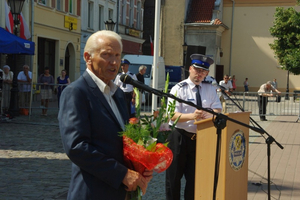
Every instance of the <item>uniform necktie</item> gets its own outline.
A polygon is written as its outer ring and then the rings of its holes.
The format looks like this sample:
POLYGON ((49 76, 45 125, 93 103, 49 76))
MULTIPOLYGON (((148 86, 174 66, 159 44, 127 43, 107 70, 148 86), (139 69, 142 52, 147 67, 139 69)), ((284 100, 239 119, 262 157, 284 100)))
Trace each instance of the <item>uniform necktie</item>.
POLYGON ((122 87, 125 88, 126 88, 126 83, 123 82, 122 87))
POLYGON ((202 103, 199 89, 199 85, 196 85, 196 90, 197 88, 196 95, 196 101, 198 106, 202 107, 202 103))

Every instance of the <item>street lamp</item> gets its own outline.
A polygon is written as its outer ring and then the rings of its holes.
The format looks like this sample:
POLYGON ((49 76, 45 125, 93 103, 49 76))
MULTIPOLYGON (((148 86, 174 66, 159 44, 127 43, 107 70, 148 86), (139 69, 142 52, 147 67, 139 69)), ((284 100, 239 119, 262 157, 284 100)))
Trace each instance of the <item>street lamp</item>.
POLYGON ((183 59, 184 73, 184 77, 187 78, 188 76, 186 68, 185 64, 186 66, 186 57, 188 45, 187 45, 185 41, 183 45, 182 44, 184 56, 183 59))
POLYGON ((289 71, 288 69, 287 76, 287 86, 286 91, 285 100, 289 100, 289 71))
MULTIPOLYGON (((14 73, 12 87, 11 92, 10 109, 9 109, 14 115, 18 115, 19 114, 19 110, 18 93, 19 92, 18 87, 17 77, 16 68, 17 70, 16 63, 16 56, 14 53, 13 57, 14 55, 13 61, 14 59, 14 64, 12 68, 12 70, 14 73)), ((8 0, 8 2, 7 2, 11 9, 11 12, 13 16, 14 20, 14 33, 17 37, 18 33, 18 26, 20 22, 19 17, 23 7, 25 0, 8 0)))
POLYGON ((19 34, 18 33, 17 27, 19 24, 20 23, 19 16, 22 10, 24 2, 26 1, 24 0, 8 0, 8 5, 10 6, 12 15, 13 15, 15 29, 14 30, 15 35, 19 34))
POLYGON ((114 31, 114 28, 116 23, 111 19, 107 20, 109 21, 104 22, 105 24, 106 30, 114 31))

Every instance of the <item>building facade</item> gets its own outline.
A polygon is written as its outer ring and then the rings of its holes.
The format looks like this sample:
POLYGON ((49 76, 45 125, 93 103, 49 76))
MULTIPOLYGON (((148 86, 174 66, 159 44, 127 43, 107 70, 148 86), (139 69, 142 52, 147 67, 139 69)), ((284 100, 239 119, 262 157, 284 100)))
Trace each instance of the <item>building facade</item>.
POLYGON ((34 41, 36 45, 36 53, 33 59, 33 79, 37 78, 43 71, 44 67, 50 67, 50 73, 57 77, 60 75, 62 69, 66 69, 71 81, 73 81, 80 76, 80 58, 81 16, 81 0, 34 0, 34 6, 30 13, 34 24, 32 41, 34 41))
POLYGON ((144 0, 91 0, 89 1, 82 1, 81 6, 82 15, 81 36, 80 69, 82 74, 85 71, 86 67, 83 57, 84 47, 86 42, 90 35, 99 30, 105 30, 105 21, 111 20, 116 23, 114 30, 122 37, 123 49, 122 56, 126 54, 142 54, 142 44, 145 42, 142 38, 143 29, 143 25, 144 9, 143 10, 144 0))
MULTIPOLYGON (((260 85, 270 80, 277 79, 280 91, 285 92, 287 83, 287 71, 282 70, 277 61, 274 54, 269 45, 274 39, 270 34, 269 29, 273 25, 275 9, 279 6, 288 7, 295 6, 296 0, 267 0, 263 1, 255 0, 184 0, 162 1, 161 20, 161 37, 160 56, 164 57, 166 65, 185 66, 186 71, 190 63, 189 55, 192 53, 200 53, 205 54, 211 57, 215 60, 215 64, 210 69, 210 75, 215 77, 218 80, 222 79, 224 74, 235 75, 237 80, 237 91, 243 91, 243 83, 246 77, 249 79, 250 91, 257 91, 260 85), (183 44, 187 45, 187 51, 184 51, 183 44)), ((300 90, 300 81, 299 76, 289 74, 290 92, 296 89, 300 90)), ((298 5, 295 10, 300 10, 298 5)))
POLYGON ((195 1, 197 0, 184 1, 174 0, 177 2, 172 2, 164 1, 162 7, 162 16, 161 47, 161 53, 165 60, 166 65, 184 66, 186 78, 188 75, 188 69, 190 65, 190 55, 194 53, 199 53, 207 55, 212 58, 215 62, 210 68, 210 75, 217 78, 222 77, 223 66, 220 63, 221 41, 223 32, 229 28, 222 22, 222 0, 212 1, 213 0, 195 1), (174 13, 176 13, 176 18, 174 17, 174 13), (185 45, 187 49, 183 49, 185 45))
MULTIPOLYGON (((243 92, 243 82, 247 77, 249 80, 249 87, 250 91, 257 91, 259 86, 269 80, 272 81, 275 77, 277 80, 279 89, 282 93, 286 91, 287 83, 287 71, 282 70, 275 57, 275 54, 268 44, 273 43, 274 39, 271 35, 269 30, 273 23, 275 18, 274 15, 277 7, 285 7, 283 8, 294 7, 299 13, 300 9, 300 6, 295 6, 296 2, 295 0, 266 0, 262 1, 256 0, 237 0, 233 1, 229 0, 224 0, 223 17, 223 22, 231 28, 223 34, 222 45, 224 55, 221 60, 221 62, 225 67, 225 71, 227 74, 236 75, 238 90, 243 92)), ((299 75, 289 74, 289 91, 298 90, 300 89, 300 80, 299 75)))

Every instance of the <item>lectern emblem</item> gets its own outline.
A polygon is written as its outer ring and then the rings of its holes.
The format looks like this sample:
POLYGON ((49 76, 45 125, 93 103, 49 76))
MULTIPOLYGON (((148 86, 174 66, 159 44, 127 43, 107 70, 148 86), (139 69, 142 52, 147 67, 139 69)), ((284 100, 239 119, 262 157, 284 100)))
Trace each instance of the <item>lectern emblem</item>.
POLYGON ((246 153, 246 140, 244 136, 244 134, 241 130, 237 130, 232 136, 229 143, 229 162, 232 168, 233 169, 237 171, 241 169, 243 165, 246 153))

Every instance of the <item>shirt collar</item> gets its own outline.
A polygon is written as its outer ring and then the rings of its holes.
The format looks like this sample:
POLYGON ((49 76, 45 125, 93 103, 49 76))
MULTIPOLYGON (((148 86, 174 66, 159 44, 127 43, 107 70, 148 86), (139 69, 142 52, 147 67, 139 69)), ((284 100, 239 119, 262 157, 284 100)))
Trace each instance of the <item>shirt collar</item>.
MULTIPOLYGON (((188 77, 187 82, 191 89, 192 87, 192 89, 197 86, 190 80, 190 77, 189 79, 188 77)), ((201 89, 202 85, 202 80, 199 85, 201 89)))
POLYGON ((90 70, 87 67, 86 70, 88 72, 92 79, 96 84, 102 93, 108 94, 109 92, 112 95, 116 92, 117 88, 117 87, 113 82, 112 80, 110 81, 108 85, 105 83, 99 78, 90 70))

